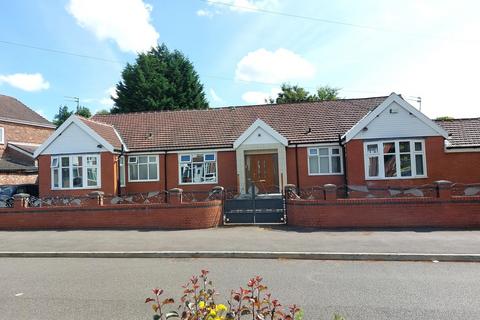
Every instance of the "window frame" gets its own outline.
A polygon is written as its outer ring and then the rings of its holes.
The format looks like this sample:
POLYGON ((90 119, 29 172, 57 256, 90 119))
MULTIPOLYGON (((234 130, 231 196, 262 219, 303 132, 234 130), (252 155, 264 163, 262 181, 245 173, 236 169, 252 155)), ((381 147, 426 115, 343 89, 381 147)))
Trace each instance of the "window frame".
POLYGON ((4 127, 0 127, 0 131, 1 135, 0 144, 3 144, 1 145, 5 144, 5 129, 4 127))
POLYGON ((323 176, 340 175, 344 175, 343 152, 342 147, 337 145, 333 146, 327 146, 321 145, 313 147, 307 147, 307 158, 308 176, 323 176), (312 173, 310 166, 310 157, 314 156, 318 158, 318 167, 320 172, 320 158, 323 157, 328 157, 329 161, 329 173, 323 173, 319 172, 317 173, 312 173), (332 172, 332 157, 340 157, 340 172, 332 172), (328 155, 320 155, 320 149, 328 149, 328 155), (317 155, 310 155, 310 150, 317 150, 317 155), (339 154, 333 154, 332 151, 334 149, 339 150, 339 154))
POLYGON ((73 154, 69 155, 52 155, 50 161, 51 185, 51 190, 76 190, 101 189, 101 158, 100 154, 73 154), (73 187, 73 174, 74 168, 72 160, 76 157, 82 157, 82 187, 73 187), (62 158, 69 158, 69 163, 68 167, 69 171, 69 187, 62 187, 62 168, 67 168, 62 166, 62 158), (97 168, 97 184, 94 186, 88 186, 88 168, 97 168), (87 163, 87 157, 95 157, 97 162, 96 166, 89 166, 87 163), (55 168, 57 170, 58 180, 58 186, 54 186, 54 172, 55 168))
MULTIPOLYGON (((128 182, 136 183, 139 182, 153 182, 160 181, 160 166, 159 155, 157 154, 138 154, 134 155, 129 155, 127 160, 128 174, 128 182), (157 178, 155 179, 131 179, 131 175, 130 164, 136 164, 138 168, 140 164, 138 160, 139 157, 147 157, 147 175, 150 176, 150 157, 155 157, 156 161, 157 173, 157 178), (134 161, 130 161, 134 159, 136 160, 134 161)), ((139 170, 136 171, 139 173, 139 170)))
MULTIPOLYGON (((425 144, 425 139, 415 139, 407 138, 405 139, 397 139, 373 140, 364 142, 364 168, 365 180, 394 180, 417 179, 421 179, 428 178, 427 167, 425 144), (392 177, 385 177, 385 165, 384 158, 385 154, 383 146, 386 143, 393 143, 395 149, 394 156, 395 154, 396 172, 396 176, 392 177), (412 175, 410 176, 401 176, 401 154, 409 154, 410 156, 411 169, 412 175), (371 157, 378 157, 378 176, 370 176, 368 164, 371 157), (416 161, 416 155, 422 155, 423 175, 417 174, 416 161), (400 142, 409 142, 410 146, 410 152, 400 152, 400 142), (377 145, 377 153, 373 154, 368 154, 368 145, 377 145), (422 149, 421 151, 415 151, 415 143, 421 143, 422 149)), ((394 153, 386 153, 390 155, 394 153)))
MULTIPOLYGON (((218 184, 218 156, 217 152, 195 152, 191 153, 178 153, 178 185, 199 185, 218 184), (181 170, 182 168, 182 164, 188 163, 193 164, 193 160, 195 156, 200 154, 203 155, 203 165, 207 162, 215 162, 215 181, 193 182, 182 182, 182 174, 181 170), (213 155, 215 160, 205 160, 205 155, 213 155), (182 156, 189 156, 190 161, 182 161, 182 156)), ((192 178, 193 181, 193 175, 192 178)))

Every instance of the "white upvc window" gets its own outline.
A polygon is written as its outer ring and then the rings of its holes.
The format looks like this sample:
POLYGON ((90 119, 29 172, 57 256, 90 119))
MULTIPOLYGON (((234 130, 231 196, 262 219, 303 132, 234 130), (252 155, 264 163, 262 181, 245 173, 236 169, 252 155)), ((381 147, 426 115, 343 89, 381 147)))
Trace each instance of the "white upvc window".
POLYGON ((155 181, 159 181, 159 159, 158 155, 138 155, 134 156, 128 156, 128 172, 129 182, 136 182, 155 181))
POLYGON ((119 160, 119 173, 120 185, 121 187, 125 187, 126 186, 125 175, 125 156, 120 156, 118 162, 119 160))
POLYGON ((342 151, 340 147, 313 147, 308 149, 308 171, 309 175, 330 175, 343 174, 342 151))
POLYGON ((0 127, 0 144, 4 144, 5 142, 5 131, 3 127, 0 127))
POLYGON ((364 143, 365 167, 365 175, 366 179, 395 179, 424 178, 427 176, 426 171, 426 161, 424 140, 405 140, 400 140, 371 141, 364 143))
POLYGON ((217 158, 215 153, 197 153, 193 154, 179 154, 179 178, 180 184, 208 184, 217 183, 217 158))
POLYGON ((52 182, 51 185, 52 189, 93 189, 101 187, 100 176, 100 155, 66 155, 64 156, 51 156, 51 178, 52 182))

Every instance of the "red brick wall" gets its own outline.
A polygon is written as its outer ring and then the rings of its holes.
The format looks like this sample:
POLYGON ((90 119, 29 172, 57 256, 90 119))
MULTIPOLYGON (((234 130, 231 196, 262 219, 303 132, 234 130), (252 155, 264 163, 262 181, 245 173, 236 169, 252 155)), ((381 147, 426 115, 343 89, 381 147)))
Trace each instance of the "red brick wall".
POLYGON ((458 183, 472 183, 480 181, 480 152, 448 153, 444 151, 444 139, 441 137, 429 137, 425 139, 425 150, 427 166, 427 178, 413 179, 370 180, 365 180, 363 140, 352 140, 346 144, 347 173, 348 185, 388 186, 404 186, 428 184, 440 180, 448 180, 458 183))
POLYGON ((197 229, 217 227, 222 222, 222 208, 220 200, 214 201, 175 205, 161 204, 139 205, 111 205, 99 207, 63 207, 8 209, 0 209, 0 229, 7 230, 42 229, 82 229, 105 228, 144 229, 197 229))
POLYGON ((22 184, 33 184, 37 183, 37 180, 38 176, 36 173, 30 174, 8 173, 1 173, 0 176, 0 185, 22 184))
POLYGON ((28 125, 12 123, 0 121, 0 127, 4 127, 4 133, 5 137, 4 144, 0 146, 0 156, 2 155, 9 141, 16 142, 32 143, 41 144, 53 133, 55 129, 51 128, 37 127, 28 125))
POLYGON ((310 176, 308 173, 308 147, 298 147, 298 173, 299 179, 297 180, 297 175, 296 164, 297 166, 295 147, 291 148, 287 148, 286 152, 287 164, 287 179, 286 183, 291 184, 297 185, 297 181, 298 181, 301 190, 310 187, 317 186, 321 186, 325 184, 333 184, 340 185, 344 184, 344 179, 343 175, 324 175, 310 176))
POLYGON ((97 189, 84 189, 62 190, 51 190, 51 170, 50 166, 51 160, 51 155, 42 155, 38 157, 39 177, 38 181, 39 183, 39 192, 41 197, 54 196, 81 196, 86 195, 95 190, 101 190, 107 195, 112 195, 116 194, 117 184, 117 174, 116 163, 117 155, 107 152, 101 152, 101 188, 97 189))
POLYGON ((480 197, 464 197, 447 200, 426 198, 420 199, 414 198, 380 199, 339 199, 335 201, 307 200, 287 200, 287 220, 289 225, 294 226, 329 228, 384 228, 427 227, 458 228, 480 228, 480 197))

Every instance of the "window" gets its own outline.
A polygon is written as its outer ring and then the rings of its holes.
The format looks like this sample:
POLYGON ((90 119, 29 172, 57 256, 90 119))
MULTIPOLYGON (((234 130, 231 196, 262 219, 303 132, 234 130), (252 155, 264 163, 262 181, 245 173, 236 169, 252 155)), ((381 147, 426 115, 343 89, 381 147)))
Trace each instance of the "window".
POLYGON ((320 147, 316 148, 308 148, 308 161, 309 175, 322 175, 337 174, 341 174, 343 170, 342 166, 341 151, 341 147, 320 147))
POLYGON ((209 183, 217 183, 217 172, 216 153, 206 153, 204 154, 180 154, 179 165, 180 184, 186 184, 190 183, 194 184, 209 183))
POLYGON ((119 159, 119 172, 120 186, 123 187, 126 185, 125 180, 125 158, 124 156, 120 156, 119 159))
POLYGON ((0 144, 4 144, 5 143, 4 134, 4 128, 2 127, 0 127, 0 144))
POLYGON ((366 178, 390 179, 401 178, 406 178, 425 177, 426 166, 425 161, 424 140, 396 140, 394 141, 378 141, 365 143, 365 164, 366 178))
POLYGON ((158 168, 158 155, 140 155, 138 156, 128 156, 129 174, 129 181, 135 182, 144 181, 159 181, 158 168))
POLYGON ((69 156, 53 156, 51 159, 51 167, 52 189, 72 189, 95 188, 100 187, 99 170, 100 170, 99 161, 99 155, 71 155, 69 156))

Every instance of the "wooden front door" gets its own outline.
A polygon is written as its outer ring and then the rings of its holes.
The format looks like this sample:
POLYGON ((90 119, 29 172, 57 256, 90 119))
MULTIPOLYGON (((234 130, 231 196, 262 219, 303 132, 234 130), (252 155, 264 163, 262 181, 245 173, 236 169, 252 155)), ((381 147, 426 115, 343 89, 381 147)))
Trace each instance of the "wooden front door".
POLYGON ((252 184, 256 186, 256 193, 275 193, 279 192, 278 161, 278 154, 252 154, 250 155, 246 155, 246 188, 251 194, 252 184))

